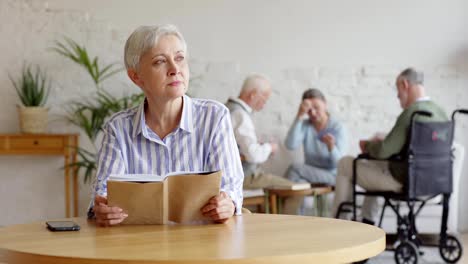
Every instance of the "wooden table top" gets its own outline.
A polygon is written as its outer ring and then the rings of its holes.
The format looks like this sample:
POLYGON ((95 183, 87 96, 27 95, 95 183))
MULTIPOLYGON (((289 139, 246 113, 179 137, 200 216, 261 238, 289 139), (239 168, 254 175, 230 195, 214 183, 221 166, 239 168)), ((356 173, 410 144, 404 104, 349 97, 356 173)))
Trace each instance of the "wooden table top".
POLYGON ((22 263, 175 263, 332 263, 351 262, 375 256, 385 249, 385 232, 376 227, 355 222, 326 218, 298 216, 259 214, 235 216, 225 224, 195 225, 118 226, 106 228, 96 227, 94 223, 83 218, 71 218, 81 226, 81 231, 59 232, 51 232, 46 229, 44 222, 11 226, 0 229, 0 262, 4 261, 9 264, 22 263))

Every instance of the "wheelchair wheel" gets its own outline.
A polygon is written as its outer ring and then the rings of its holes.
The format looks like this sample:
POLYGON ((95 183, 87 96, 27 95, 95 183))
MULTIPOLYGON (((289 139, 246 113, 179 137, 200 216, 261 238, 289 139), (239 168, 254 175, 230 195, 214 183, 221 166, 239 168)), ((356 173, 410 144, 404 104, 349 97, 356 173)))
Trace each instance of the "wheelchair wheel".
POLYGON ((418 262, 419 255, 419 251, 415 244, 409 241, 405 241, 401 243, 400 243, 395 250, 395 252, 394 257, 397 264, 417 264, 418 262))
POLYGON ((461 244, 459 240, 455 237, 451 235, 447 235, 447 237, 444 245, 440 244, 439 247, 439 252, 443 260, 448 263, 456 263, 461 258, 463 251, 462 245, 461 244))

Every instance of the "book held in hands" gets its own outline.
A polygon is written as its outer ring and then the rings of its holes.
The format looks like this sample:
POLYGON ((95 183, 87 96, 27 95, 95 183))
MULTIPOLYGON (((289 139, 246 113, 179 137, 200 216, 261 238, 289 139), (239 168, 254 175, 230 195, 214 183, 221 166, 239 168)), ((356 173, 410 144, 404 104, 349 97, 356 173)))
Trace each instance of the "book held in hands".
POLYGON ((122 208, 124 213, 129 215, 121 224, 166 224, 171 222, 184 223, 190 223, 198 221, 209 220, 209 218, 203 216, 200 210, 208 201, 212 197, 218 195, 220 191, 221 175, 221 171, 214 172, 189 172, 173 173, 163 176, 147 174, 138 174, 110 175, 107 184, 107 197, 109 206, 116 206, 122 208))

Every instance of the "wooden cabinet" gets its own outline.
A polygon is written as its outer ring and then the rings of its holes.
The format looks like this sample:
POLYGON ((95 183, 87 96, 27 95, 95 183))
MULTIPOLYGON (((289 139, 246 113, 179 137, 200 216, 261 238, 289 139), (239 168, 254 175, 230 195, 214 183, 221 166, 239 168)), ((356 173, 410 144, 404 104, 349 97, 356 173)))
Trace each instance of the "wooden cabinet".
POLYGON ((0 155, 59 155, 64 157, 65 205, 66 217, 70 217, 71 210, 70 207, 70 189, 72 189, 73 195, 73 216, 78 216, 78 179, 76 170, 69 168, 69 164, 76 162, 77 158, 76 149, 78 145, 78 134, 0 134, 0 155), (70 188, 70 179, 72 177, 72 185, 70 188))

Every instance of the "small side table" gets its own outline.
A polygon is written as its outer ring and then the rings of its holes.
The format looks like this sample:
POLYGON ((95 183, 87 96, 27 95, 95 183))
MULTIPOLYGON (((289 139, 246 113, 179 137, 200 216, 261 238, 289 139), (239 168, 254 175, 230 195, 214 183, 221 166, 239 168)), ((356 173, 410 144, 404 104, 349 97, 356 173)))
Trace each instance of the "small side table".
POLYGON ((316 200, 323 195, 329 193, 333 191, 333 186, 313 186, 308 189, 299 190, 283 189, 266 189, 267 193, 268 193, 270 206, 270 210, 272 214, 276 214, 280 213, 281 208, 283 199, 288 197, 297 196, 307 196, 311 195, 314 196, 315 206, 316 210, 316 214, 320 216, 324 216, 323 207, 324 201, 320 201, 316 200))
POLYGON ((77 154, 76 149, 78 145, 78 134, 0 134, 0 155, 59 155, 64 157, 65 191, 65 205, 66 217, 70 217, 71 210, 70 207, 70 175, 73 175, 73 216, 78 216, 78 178, 76 169, 67 166, 74 163, 77 161, 77 154))
POLYGON ((269 213, 269 204, 268 199, 266 195, 262 195, 264 196, 245 197, 243 200, 243 206, 257 206, 257 212, 259 213, 264 212, 261 210, 264 210, 265 213, 269 213))

